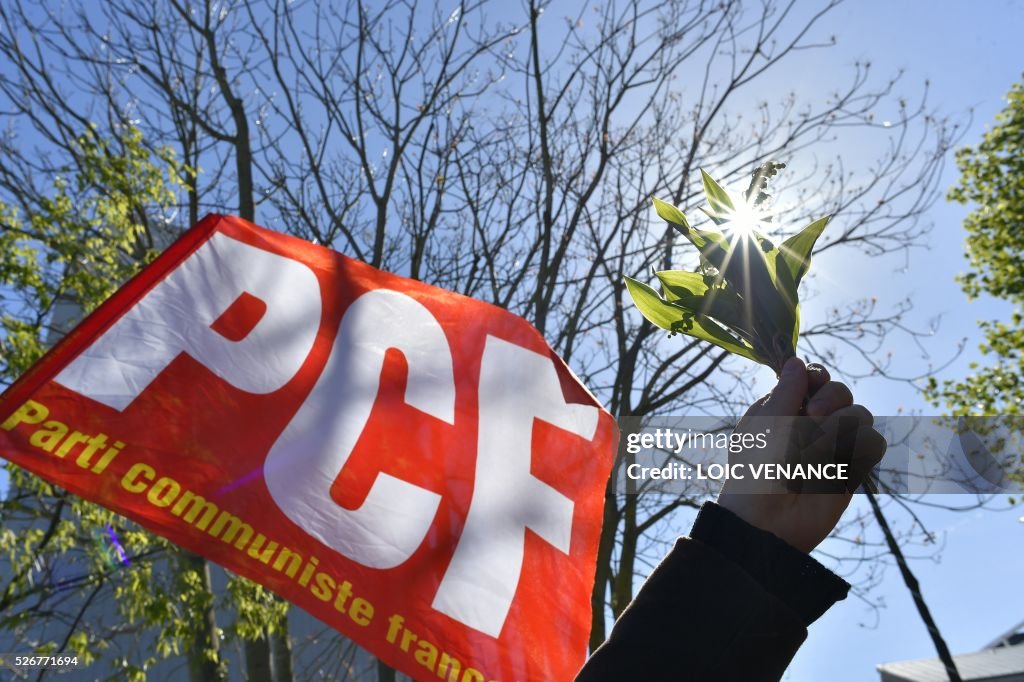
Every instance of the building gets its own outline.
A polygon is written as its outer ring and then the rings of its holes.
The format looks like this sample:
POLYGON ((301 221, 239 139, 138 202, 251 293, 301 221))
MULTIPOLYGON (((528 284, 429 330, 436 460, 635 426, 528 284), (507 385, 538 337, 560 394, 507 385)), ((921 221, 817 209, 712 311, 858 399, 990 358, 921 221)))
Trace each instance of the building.
MULTIPOLYGON (((993 641, 978 652, 954 656, 954 661, 964 682, 1024 682, 1024 620, 1016 626, 993 641)), ((884 663, 878 666, 881 682, 947 682, 948 678, 943 665, 937 658, 884 663)))

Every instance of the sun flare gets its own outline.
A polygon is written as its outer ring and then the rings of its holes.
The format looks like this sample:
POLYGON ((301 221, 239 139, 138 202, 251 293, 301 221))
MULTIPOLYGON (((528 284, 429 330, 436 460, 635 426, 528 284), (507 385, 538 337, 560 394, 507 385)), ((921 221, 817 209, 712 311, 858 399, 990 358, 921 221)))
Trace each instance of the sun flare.
POLYGON ((739 236, 753 236, 755 232, 763 232, 765 223, 770 216, 747 202, 740 202, 728 216, 728 222, 723 224, 722 228, 739 236))

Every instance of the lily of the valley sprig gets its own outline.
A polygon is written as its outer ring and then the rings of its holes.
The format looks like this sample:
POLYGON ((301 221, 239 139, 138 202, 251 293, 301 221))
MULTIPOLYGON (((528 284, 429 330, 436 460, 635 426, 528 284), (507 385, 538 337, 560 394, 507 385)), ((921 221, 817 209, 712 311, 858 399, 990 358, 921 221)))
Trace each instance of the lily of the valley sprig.
POLYGON ((681 210, 657 198, 653 200, 658 215, 689 240, 700 251, 700 265, 696 272, 671 270, 654 272, 661 285, 662 293, 637 280, 626 277, 626 285, 635 305, 649 321, 673 334, 680 333, 708 341, 734 353, 771 367, 778 374, 786 360, 795 355, 799 332, 799 309, 798 286, 809 267, 813 246, 831 217, 821 218, 777 245, 758 230, 770 219, 761 212, 767 180, 776 174, 783 164, 766 163, 757 169, 746 192, 734 198, 702 170, 704 190, 709 206, 701 209, 721 231, 702 230, 692 227, 681 210))

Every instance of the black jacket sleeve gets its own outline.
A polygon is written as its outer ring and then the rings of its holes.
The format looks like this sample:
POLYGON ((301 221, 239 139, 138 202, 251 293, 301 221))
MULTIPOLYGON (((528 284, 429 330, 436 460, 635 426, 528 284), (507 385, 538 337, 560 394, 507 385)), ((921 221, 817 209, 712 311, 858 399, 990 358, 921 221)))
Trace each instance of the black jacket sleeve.
POLYGON ((756 528, 711 502, 702 507, 689 538, 682 538, 650 576, 628 608, 622 613, 607 641, 595 651, 577 677, 577 682, 645 680, 652 682, 755 682, 779 679, 806 636, 806 627, 848 592, 850 585, 809 557, 772 534, 756 528))

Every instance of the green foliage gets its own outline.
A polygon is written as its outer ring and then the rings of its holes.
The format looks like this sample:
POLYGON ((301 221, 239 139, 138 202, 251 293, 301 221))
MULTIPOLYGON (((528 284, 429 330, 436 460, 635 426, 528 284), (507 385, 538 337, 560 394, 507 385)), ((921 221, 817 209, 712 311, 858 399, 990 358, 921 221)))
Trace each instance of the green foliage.
MULTIPOLYGON (((40 358, 48 345, 63 331, 51 328, 54 307, 60 302, 84 313, 93 309, 154 256, 150 223, 174 202, 182 172, 170 149, 149 152, 137 128, 123 128, 113 142, 102 138, 92 128, 80 136, 73 145, 73 162, 53 179, 51 192, 37 193, 29 189, 15 198, 18 208, 0 202, 0 291, 3 298, 0 344, 0 380, 8 384, 40 358)), ((13 496, 3 502, 2 517, 7 527, 0 537, 0 551, 5 554, 14 578, 2 587, 3 628, 29 626, 35 617, 32 603, 45 604, 56 588, 46 580, 37 581, 34 576, 39 562, 59 561, 73 577, 59 588, 78 592, 86 605, 112 588, 119 610, 129 624, 160 624, 157 638, 161 656, 175 649, 189 615, 186 609, 173 614, 165 605, 171 601, 168 591, 154 582, 151 559, 174 551, 169 545, 106 509, 73 496, 22 470, 7 464, 13 496), (114 550, 110 535, 117 537, 132 564, 126 566, 114 550)), ((66 635, 66 642, 32 642, 38 650, 73 651, 86 665, 102 654, 109 644, 100 631, 83 618, 66 635)), ((143 679, 150 661, 141 664, 120 661, 126 678, 143 679)))
MULTIPOLYGON (((153 230, 165 228, 164 212, 174 203, 184 170, 169 149, 148 150, 136 128, 123 128, 115 140, 105 140, 90 128, 73 144, 73 162, 52 180, 52 190, 38 193, 28 188, 14 199, 18 207, 0 202, 0 294, 3 300, 0 343, 0 382, 9 383, 34 363, 63 330, 51 328, 54 308, 60 302, 79 312, 91 311, 155 256, 153 230)), ((84 605, 114 596, 123 625, 155 628, 156 656, 162 657, 181 652, 183 643, 192 641, 199 616, 213 598, 193 570, 154 571, 154 561, 171 562, 179 552, 175 547, 106 509, 77 498, 12 465, 7 465, 13 494, 0 505, 0 547, 14 578, 0 587, 0 626, 17 631, 30 627, 52 598, 59 602, 64 592, 75 591, 84 605), (37 579, 38 567, 56 560, 71 577, 55 586, 48 578, 37 579), (110 537, 116 537, 130 563, 125 565, 110 537)), ((102 627, 83 617, 60 640, 25 642, 39 651, 69 651, 87 665, 110 646, 102 627)), ((141 661, 115 660, 125 679, 145 680, 146 670, 158 660, 152 656, 141 661)), ((59 636, 61 628, 50 628, 49 637, 59 636)))
POLYGON ((925 393, 935 406, 944 406, 954 415, 1024 414, 1024 279, 1024 125, 1024 82, 1018 82, 1009 91, 1006 108, 996 117, 996 125, 986 133, 979 144, 957 150, 956 160, 960 173, 959 183, 948 192, 948 200, 975 206, 963 223, 967 232, 966 251, 971 269, 957 278, 963 289, 971 298, 986 294, 1007 300, 1016 306, 1008 322, 994 320, 979 322, 986 339, 979 347, 988 362, 970 364, 971 373, 963 379, 940 381, 930 377, 925 393))
POLYGON ((812 249, 828 221, 827 217, 816 221, 777 246, 756 228, 767 219, 758 208, 766 198, 765 183, 784 165, 767 163, 757 169, 742 199, 734 198, 702 169, 703 184, 709 207, 700 209, 721 229, 721 233, 694 228, 678 208, 655 198, 653 202, 658 215, 689 240, 700 252, 700 266, 696 272, 664 271, 655 273, 661 284, 662 294, 634 279, 626 277, 626 286, 637 308, 652 323, 675 334, 682 333, 710 342, 738 355, 772 367, 778 373, 788 358, 794 356, 799 334, 799 283, 809 269, 812 249))
MULTIPOLYGON (((102 139, 93 128, 80 136, 73 147, 74 162, 53 179, 52 190, 40 194, 27 191, 16 199, 18 207, 0 202, 0 295, 3 305, 0 341, 0 383, 10 383, 41 357, 47 346, 66 330, 52 328, 54 305, 64 303, 81 312, 90 312, 154 257, 157 232, 168 228, 163 216, 174 203, 184 175, 193 171, 180 165, 170 149, 148 150, 137 128, 125 128, 114 141, 102 139)), ((30 627, 49 598, 72 589, 84 600, 114 597, 120 619, 115 630, 148 628, 155 638, 155 649, 141 661, 119 656, 112 661, 122 679, 142 680, 159 659, 195 650, 205 612, 213 605, 232 608, 240 615, 228 633, 243 638, 257 638, 283 624, 287 606, 264 589, 242 578, 233 578, 227 594, 215 597, 206 587, 203 562, 109 510, 76 497, 19 468, 7 464, 13 496, 0 502, 0 552, 5 556, 14 579, 0 586, 0 627, 17 630, 30 627), (56 559, 75 579, 57 589, 47 580, 35 580, 38 565, 56 559), (130 563, 125 564, 109 540, 115 534, 130 563)), ((72 651, 87 664, 109 650, 109 632, 85 617, 66 633, 66 641, 25 642, 39 651, 72 651)), ((224 667, 217 650, 209 645, 198 653, 224 667)), ((59 635, 61 627, 48 628, 49 637, 59 635)))
POLYGON ((87 313, 107 298, 120 284, 156 255, 147 234, 149 207, 167 207, 174 201, 181 171, 170 149, 159 149, 154 156, 143 144, 141 133, 135 128, 122 129, 116 144, 98 137, 93 128, 79 137, 74 146, 76 167, 54 178, 52 195, 24 195, 20 209, 0 202, 0 290, 4 306, 0 321, 3 339, 0 348, 0 379, 9 383, 40 357, 50 336, 46 324, 55 304, 61 299, 87 313))
POLYGON ((255 640, 264 636, 264 632, 271 634, 281 630, 287 621, 288 603, 275 597, 273 593, 262 586, 239 576, 231 576, 228 583, 228 591, 237 610, 237 618, 232 626, 230 634, 244 640, 255 640))

